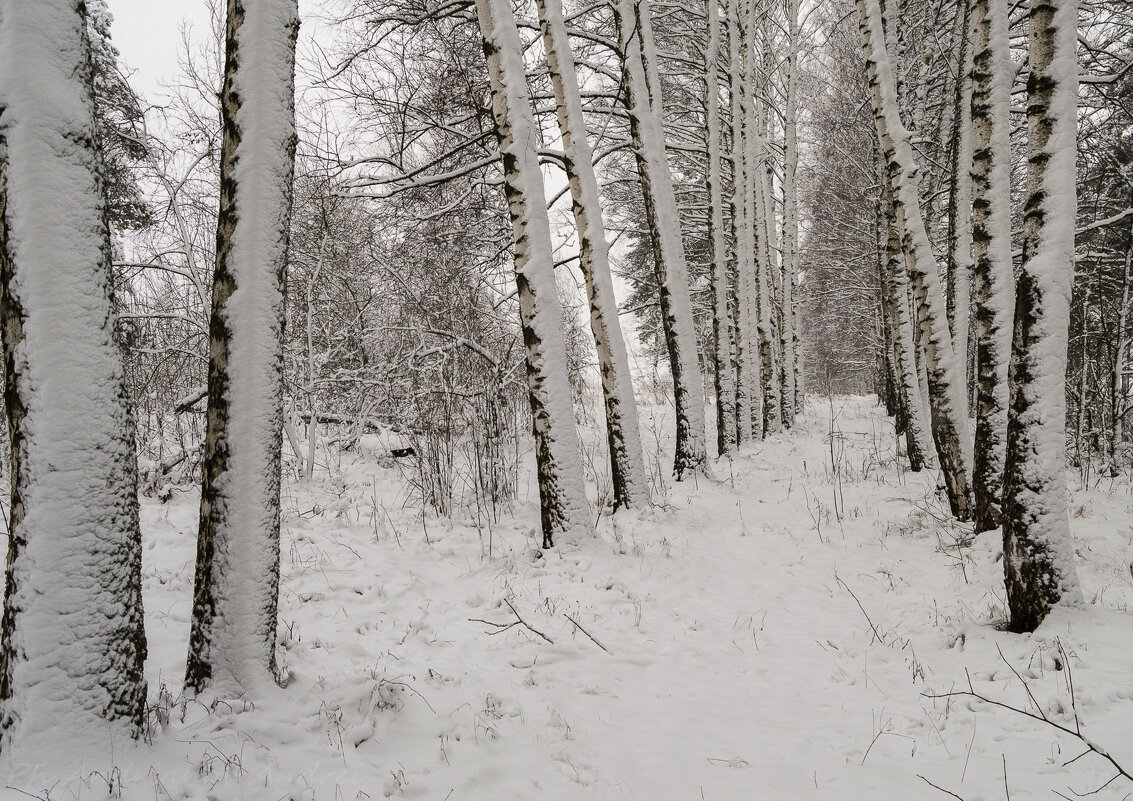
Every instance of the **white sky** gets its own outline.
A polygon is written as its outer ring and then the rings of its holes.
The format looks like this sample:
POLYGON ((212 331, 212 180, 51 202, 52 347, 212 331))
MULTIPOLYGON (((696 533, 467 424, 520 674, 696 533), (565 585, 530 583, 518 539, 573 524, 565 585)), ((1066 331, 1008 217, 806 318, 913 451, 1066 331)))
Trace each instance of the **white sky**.
POLYGON ((106 0, 113 17, 112 39, 121 53, 126 64, 134 72, 131 81, 135 88, 150 100, 158 100, 162 85, 168 83, 175 73, 182 48, 181 26, 186 23, 202 34, 208 29, 209 19, 207 8, 202 0, 106 0))

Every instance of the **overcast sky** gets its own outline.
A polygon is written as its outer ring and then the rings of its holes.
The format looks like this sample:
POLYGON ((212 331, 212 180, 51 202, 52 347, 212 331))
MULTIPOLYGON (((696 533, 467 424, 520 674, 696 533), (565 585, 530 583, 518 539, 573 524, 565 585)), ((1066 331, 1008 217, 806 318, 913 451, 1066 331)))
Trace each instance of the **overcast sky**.
POLYGON ((175 73, 182 46, 181 27, 184 22, 192 25, 194 29, 203 33, 208 28, 209 16, 205 4, 200 0, 106 0, 113 15, 112 38, 133 74, 131 83, 150 100, 157 100, 161 85, 169 82, 175 73))

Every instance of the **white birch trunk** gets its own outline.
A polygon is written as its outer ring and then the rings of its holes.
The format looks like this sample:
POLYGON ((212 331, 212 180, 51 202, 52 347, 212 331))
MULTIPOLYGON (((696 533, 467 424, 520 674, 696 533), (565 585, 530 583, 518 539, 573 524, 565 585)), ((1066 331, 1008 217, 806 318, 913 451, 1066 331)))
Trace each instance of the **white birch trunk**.
POLYGON ((609 249, 604 228, 598 185, 593 165, 593 153, 589 144, 575 65, 563 16, 561 0, 537 0, 537 4, 547 61, 556 98, 558 122, 564 149, 564 159, 571 190, 574 217, 579 240, 580 259, 589 298, 591 326, 596 345, 602 381, 615 508, 646 505, 649 499, 629 358, 620 324, 610 268, 609 249))
POLYGON ((284 296, 296 137, 294 119, 294 53, 299 21, 296 0, 230 0, 227 19, 225 76, 221 94, 222 123, 221 182, 209 358, 209 393, 192 622, 185 685, 190 692, 209 688, 223 694, 261 691, 274 679, 278 595, 283 375, 284 296))
POLYGON ((649 0, 616 0, 615 9, 634 151, 638 166, 653 247, 654 262, 659 286, 661 312, 673 379, 676 416, 676 441, 674 473, 677 480, 683 480, 702 467, 706 459, 703 377, 699 365, 687 267, 682 239, 680 222, 662 127, 662 101, 656 49, 653 40, 649 0))
POLYGON ((751 171, 746 163, 745 139, 749 136, 745 111, 747 107, 744 61, 744 41, 746 37, 740 25, 739 5, 742 0, 728 0, 730 100, 730 116, 732 131, 731 159, 733 166, 733 182, 730 200, 734 284, 736 300, 736 324, 734 329, 737 371, 735 408, 738 444, 745 443, 760 435, 761 429, 757 426, 753 431, 753 422, 758 416, 753 406, 757 407, 759 398, 758 337, 755 326, 753 230, 747 196, 748 179, 751 171))
POLYGON ((973 138, 972 187, 974 267, 973 284, 976 330, 976 379, 977 387, 973 484, 975 532, 993 530, 1000 525, 1008 404, 1007 367, 1010 354, 1015 293, 1011 237, 1011 199, 1010 108, 1014 66, 1010 53, 1007 0, 973 0, 972 13, 975 28, 972 103, 973 138))
POLYGON ((952 181, 949 203, 948 315, 954 351, 961 364, 961 373, 964 379, 964 416, 971 417, 968 402, 968 361, 973 261, 973 186, 971 173, 973 162, 972 102, 973 90, 973 51, 971 39, 971 17, 968 0, 964 0, 964 37, 961 43, 961 73, 957 81, 954 126, 952 181))
POLYGON ((921 212, 918 187, 918 173, 908 133, 901 122, 897 104, 896 85, 885 46, 881 11, 877 0, 856 0, 878 136, 885 159, 899 228, 906 253, 906 265, 916 301, 926 364, 933 435, 952 511, 958 519, 967 520, 972 515, 970 481, 972 446, 967 416, 961 364, 956 358, 947 324, 946 309, 936 261, 921 212))
POLYGON ((717 421, 717 446, 720 456, 730 455, 737 443, 736 418, 736 388, 731 355, 731 335, 728 303, 729 289, 723 209, 721 135, 718 71, 720 44, 719 0, 707 0, 708 40, 705 56, 705 117, 708 163, 706 176, 709 207, 708 228, 711 298, 713 318, 713 352, 715 368, 715 386, 717 421))
POLYGON ((1010 630, 1017 632, 1033 631, 1058 601, 1081 601, 1070 534, 1065 462, 1066 386, 1069 311, 1073 276, 1076 211, 1077 62, 1077 3, 1073 0, 1032 0, 1030 7, 1028 105, 1029 163, 1025 209, 1023 266, 1018 280, 1009 379, 1010 398, 1003 503, 1004 564, 1010 630))
POLYGON ((85 764, 107 765, 117 746, 141 734, 147 692, 143 672, 146 649, 141 593, 141 557, 134 436, 112 301, 110 243, 101 162, 95 148, 92 64, 81 4, 73 0, 0 1, 0 308, 12 473, 3 618, 0 637, 0 783, 30 786, 37 771, 70 772, 85 764))
POLYGON ((795 415, 801 408, 798 387, 798 362, 796 356, 799 348, 798 307, 795 288, 798 276, 798 197, 797 182, 798 146, 797 134, 799 29, 798 16, 798 0, 787 0, 788 51, 787 64, 787 84, 784 114, 783 213, 783 278, 783 358, 784 368, 783 403, 783 420, 787 426, 793 425, 795 415))
POLYGON ((776 290, 774 278, 779 271, 775 258, 777 249, 773 237, 777 227, 774 222, 774 203, 770 188, 768 130, 766 113, 761 107, 756 113, 755 125, 757 133, 754 142, 757 152, 753 154, 756 166, 754 178, 753 197, 757 229, 757 257, 758 323, 761 361, 763 426, 764 436, 781 431, 781 400, 778 341, 775 322, 776 290))
POLYGON ((490 80, 494 123, 503 163, 505 190, 512 224, 517 288, 526 350, 528 385, 533 420, 544 548, 553 546, 556 534, 586 527, 588 520, 578 440, 573 421, 566 352, 562 334, 562 309, 557 292, 552 244, 542 172, 536 150, 538 135, 530 104, 522 55, 522 44, 509 0, 477 0, 476 8, 490 80))

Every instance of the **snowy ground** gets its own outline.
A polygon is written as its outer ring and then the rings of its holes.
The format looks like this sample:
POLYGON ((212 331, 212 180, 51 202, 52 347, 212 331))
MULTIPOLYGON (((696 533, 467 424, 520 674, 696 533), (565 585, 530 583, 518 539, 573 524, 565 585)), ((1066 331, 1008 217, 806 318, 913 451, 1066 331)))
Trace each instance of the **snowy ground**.
MULTIPOLYGON (((1098 790, 1115 772, 1099 755, 1086 754, 1082 743, 1042 722, 965 697, 930 697, 967 688, 1083 733, 1128 768, 1133 762, 1133 496, 1127 479, 1073 492, 1072 521, 1087 607, 1056 612, 1033 637, 999 632, 1003 609, 998 534, 983 535, 968 546, 965 530, 949 522, 930 476, 910 474, 894 461, 892 428, 870 399, 815 400, 799 427, 717 467, 718 480, 676 486, 661 508, 601 520, 596 537, 536 557, 529 532, 536 508, 529 502, 490 534, 462 522, 424 518, 408 505, 399 472, 368 455, 346 454, 341 474, 286 488, 280 635, 290 683, 277 697, 252 703, 186 704, 179 689, 188 632, 197 497, 191 491, 143 503, 149 675, 156 731, 152 744, 119 751, 117 773, 108 764, 65 786, 20 788, 45 799, 100 798, 110 795, 133 799, 428 799, 432 801, 547 799, 671 800, 796 799, 1048 799, 1098 790)), ((1120 777, 1090 798, 1122 799, 1133 793, 1133 782, 1120 777)))

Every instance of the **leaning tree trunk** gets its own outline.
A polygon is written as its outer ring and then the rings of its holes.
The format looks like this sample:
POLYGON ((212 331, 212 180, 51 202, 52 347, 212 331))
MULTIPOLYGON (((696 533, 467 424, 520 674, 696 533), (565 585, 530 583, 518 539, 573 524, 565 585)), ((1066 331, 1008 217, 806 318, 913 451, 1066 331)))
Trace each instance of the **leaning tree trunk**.
POLYGON ((977 388, 973 485, 976 533, 999 528, 1000 522, 1008 404, 1007 365, 1010 353, 1015 292, 1011 240, 1011 211, 1010 108, 1014 66, 1010 53, 1007 0, 973 0, 972 13, 976 36, 973 46, 972 135, 973 239, 975 260, 973 294, 975 300, 977 388))
POLYGON ((82 4, 76 0, 3 1, 0 5, 0 314, 12 472, 3 617, 0 627, 0 754, 8 780, 63 759, 70 766, 109 759, 115 742, 141 734, 146 696, 143 669, 146 651, 141 592, 141 556, 134 435, 112 300, 111 251, 103 177, 95 146, 93 72, 82 4))
POLYGON ((935 464, 932 441, 924 411, 924 405, 916 366, 914 333, 908 300, 908 279, 903 262, 903 252, 894 220, 891 195, 887 187, 882 188, 883 206, 886 210, 886 226, 885 271, 882 289, 884 300, 893 328, 893 354, 894 368, 897 378, 897 388, 905 414, 906 451, 912 471, 916 472, 935 464))
POLYGON ((653 39, 649 0, 617 0, 614 6, 634 153, 637 161, 652 244, 664 333, 672 372, 676 418, 676 438, 674 473, 677 480, 685 479, 704 464, 706 457, 703 377, 699 365, 687 266, 677 205, 662 127, 662 101, 656 49, 653 39))
POLYGON ((735 378, 732 368, 729 308, 729 288, 723 208, 721 136, 718 71, 721 37, 718 0, 708 0, 706 11, 708 19, 708 43, 705 55, 705 118, 708 162, 706 175, 709 207, 708 232, 714 363, 717 422, 717 445, 720 456, 730 455, 737 443, 735 378))
POLYGON ((648 491, 629 358, 622 332, 614 293, 597 180, 593 166, 575 65, 563 16, 561 0, 536 0, 546 56, 556 98, 558 122, 564 149, 564 161, 572 196, 573 212, 579 239, 580 261, 588 293, 591 325, 598 355, 606 417, 614 508, 648 504, 648 491))
POLYGON ((1070 296, 1073 278, 1076 199, 1077 69, 1076 61, 1077 3, 1073 0, 1032 0, 1029 17, 1029 48, 1028 111, 1029 163, 1025 203, 1023 265, 1018 279, 1009 380, 1010 401, 1008 421, 1003 506, 1004 563, 1010 630, 1017 632, 1033 632, 1059 600, 1077 601, 1080 597, 1070 537, 1065 465, 1066 374, 1070 296))
POLYGON ((583 527, 587 522, 586 501, 569 385, 567 361, 562 332, 562 309, 557 292, 551 236, 542 174, 535 146, 538 135, 530 104, 522 55, 522 44, 509 0, 477 0, 476 8, 490 80, 493 118, 503 165, 505 189, 512 226, 516 280, 525 347, 541 509, 543 548, 553 547, 556 534, 583 527))
POLYGON ((917 303, 919 324, 925 353, 933 435, 952 512, 959 520, 969 520, 972 514, 969 478, 972 460, 972 445, 965 407, 965 391, 961 365, 954 353, 936 261, 921 212, 916 166, 908 132, 901 122, 897 106, 896 85, 886 49, 879 0, 856 0, 878 137, 885 159, 897 224, 904 245, 906 266, 917 303))
POLYGON ((221 97, 222 131, 220 197, 210 336, 207 421, 192 620, 186 672, 186 689, 196 692, 209 688, 222 693, 254 691, 274 679, 279 570, 281 440, 283 425, 283 356, 284 296, 296 137, 294 121, 294 51, 299 22, 296 0, 228 0, 225 69, 221 97))

